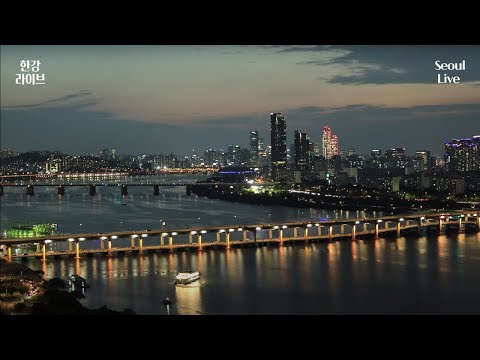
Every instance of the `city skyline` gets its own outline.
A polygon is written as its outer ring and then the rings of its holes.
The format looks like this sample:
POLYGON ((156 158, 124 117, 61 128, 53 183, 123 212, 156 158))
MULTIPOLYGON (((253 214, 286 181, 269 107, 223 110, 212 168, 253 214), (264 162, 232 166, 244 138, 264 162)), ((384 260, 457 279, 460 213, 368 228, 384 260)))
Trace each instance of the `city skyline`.
POLYGON ((312 142, 321 144, 322 128, 328 124, 341 140, 340 149, 354 148, 360 153, 368 153, 375 148, 406 147, 410 153, 425 148, 441 155, 445 141, 479 134, 478 119, 480 112, 480 70, 473 65, 480 60, 479 46, 1 46, 1 142, 3 148, 13 148, 17 151, 50 149, 73 153, 94 153, 101 147, 115 147, 119 153, 189 153, 191 149, 226 148, 230 144, 249 145, 249 131, 257 129, 260 137, 269 138, 269 116, 271 112, 282 112, 287 122, 287 144, 294 143, 294 130, 302 129, 308 133, 312 142), (38 59, 42 60, 41 69, 46 75, 46 85, 24 86, 15 85, 15 74, 20 72, 20 59, 38 59), (435 63, 438 59, 445 62, 467 61, 465 71, 455 73, 461 75, 461 84, 436 84, 435 63))

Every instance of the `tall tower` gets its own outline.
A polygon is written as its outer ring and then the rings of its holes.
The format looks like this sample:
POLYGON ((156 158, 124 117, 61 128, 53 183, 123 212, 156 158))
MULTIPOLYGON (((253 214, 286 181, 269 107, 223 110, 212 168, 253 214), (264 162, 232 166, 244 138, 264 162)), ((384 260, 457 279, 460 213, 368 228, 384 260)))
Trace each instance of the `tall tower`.
POLYGON ((250 131, 250 166, 258 167, 259 165, 259 144, 258 131, 256 130, 254 131, 250 131))
POLYGON ((331 154, 331 139, 332 135, 331 130, 329 126, 325 126, 323 131, 322 140, 322 154, 325 159, 330 159, 332 155, 331 154))
POLYGON ((279 170, 286 168, 287 155, 286 136, 286 121, 284 116, 280 113, 271 113, 271 155, 272 173, 272 177, 275 181, 279 179, 279 170))
POLYGON ((309 138, 305 131, 295 130, 294 134, 295 138, 294 142, 295 152, 295 166, 296 170, 304 171, 308 169, 310 165, 310 143, 309 138))

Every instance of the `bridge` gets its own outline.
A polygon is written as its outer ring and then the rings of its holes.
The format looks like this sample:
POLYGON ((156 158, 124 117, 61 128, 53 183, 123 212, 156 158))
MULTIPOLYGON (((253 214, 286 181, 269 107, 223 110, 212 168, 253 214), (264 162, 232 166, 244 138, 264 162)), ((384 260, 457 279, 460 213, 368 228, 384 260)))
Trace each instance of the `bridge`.
POLYGON ((82 255, 91 256, 98 253, 105 256, 122 255, 126 253, 141 254, 148 252, 170 252, 188 250, 200 251, 210 249, 267 245, 317 241, 322 240, 331 241, 343 239, 355 240, 362 237, 378 239, 381 234, 392 234, 398 237, 409 232, 420 234, 423 230, 436 232, 440 234, 444 231, 454 231, 460 233, 466 231, 480 232, 480 214, 467 212, 434 214, 430 213, 412 215, 318 221, 320 222, 305 221, 268 224, 236 225, 175 229, 149 229, 142 231, 119 231, 104 233, 67 234, 27 238, 0 239, 0 246, 6 259, 36 257, 45 261, 48 257, 68 256, 78 258, 82 255), (12 245, 36 245, 36 251, 31 253, 12 254, 12 245), (68 243, 68 249, 56 249, 54 245, 68 243), (130 238, 130 246, 124 245, 130 238))
MULTIPOLYGON (((186 187, 187 196, 191 194, 191 186, 195 185, 206 186, 246 186, 252 184, 244 183, 234 183, 212 182, 198 182, 200 183, 192 182, 171 182, 153 183, 149 182, 133 183, 113 183, 106 182, 102 183, 73 183, 51 184, 42 183, 28 184, 16 184, 10 183, 0 184, 0 196, 4 194, 4 187, 26 187, 26 194, 32 196, 35 194, 35 187, 57 187, 57 194, 63 196, 65 193, 65 187, 88 187, 90 196, 95 196, 97 187, 119 187, 122 195, 128 195, 128 187, 133 187, 148 186, 153 187, 153 194, 158 196, 160 187, 186 187)), ((273 182, 269 183, 254 184, 256 185, 267 186, 277 185, 278 183, 273 182)))

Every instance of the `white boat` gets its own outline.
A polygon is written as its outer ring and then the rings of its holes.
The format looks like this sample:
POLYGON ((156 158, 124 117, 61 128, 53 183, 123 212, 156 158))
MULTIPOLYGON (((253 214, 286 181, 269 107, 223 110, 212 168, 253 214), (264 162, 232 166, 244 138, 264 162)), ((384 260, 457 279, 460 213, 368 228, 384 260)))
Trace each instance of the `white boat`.
POLYGON ((176 280, 175 285, 186 284, 188 284, 197 280, 200 278, 200 273, 198 272, 181 272, 176 276, 176 280))

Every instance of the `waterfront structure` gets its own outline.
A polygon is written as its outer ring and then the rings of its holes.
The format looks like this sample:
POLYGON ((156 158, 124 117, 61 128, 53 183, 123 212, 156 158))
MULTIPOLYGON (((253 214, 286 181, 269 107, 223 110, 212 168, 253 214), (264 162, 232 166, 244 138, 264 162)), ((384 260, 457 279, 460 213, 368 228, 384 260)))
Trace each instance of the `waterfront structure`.
POLYGON ((286 128, 286 121, 284 116, 280 113, 271 113, 270 120, 271 118, 271 155, 272 177, 275 180, 279 180, 281 171, 286 168, 287 158, 286 128))

